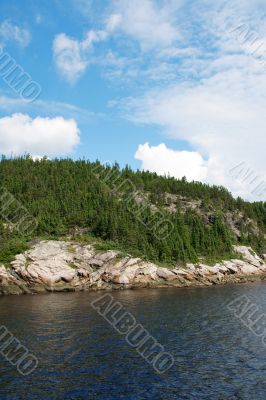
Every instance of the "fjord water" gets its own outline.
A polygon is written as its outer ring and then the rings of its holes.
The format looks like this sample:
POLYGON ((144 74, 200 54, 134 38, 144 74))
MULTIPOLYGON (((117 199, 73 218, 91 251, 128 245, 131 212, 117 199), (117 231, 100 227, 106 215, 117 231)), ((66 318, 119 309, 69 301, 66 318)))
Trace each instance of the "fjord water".
POLYGON ((236 399, 258 400, 266 398, 266 349, 261 342, 224 304, 244 294, 264 311, 266 304, 266 285, 262 283, 190 289, 146 289, 112 292, 113 297, 122 304, 175 358, 175 365, 163 375, 159 375, 126 342, 91 306, 91 302, 103 294, 99 292, 89 293, 70 293, 0 297, 0 322, 39 358, 39 367, 29 376, 21 376, 14 367, 0 355, 0 399, 135 399, 154 399, 158 400, 187 399, 209 399, 213 400, 236 399))

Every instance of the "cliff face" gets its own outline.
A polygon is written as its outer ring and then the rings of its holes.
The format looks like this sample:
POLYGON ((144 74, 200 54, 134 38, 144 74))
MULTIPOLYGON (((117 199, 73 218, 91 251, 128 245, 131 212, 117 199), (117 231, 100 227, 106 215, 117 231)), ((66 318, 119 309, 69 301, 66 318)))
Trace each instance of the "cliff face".
POLYGON ((256 255, 250 247, 240 246, 235 246, 235 252, 241 257, 211 266, 200 264, 188 264, 184 267, 177 266, 172 269, 163 268, 139 258, 125 257, 118 252, 112 250, 100 253, 95 250, 92 245, 84 245, 69 241, 39 241, 29 251, 16 256, 9 269, 0 265, 0 294, 14 294, 59 291, 75 291, 105 289, 122 289, 140 287, 160 287, 173 286, 180 287, 210 285, 232 282, 243 282, 251 280, 264 279, 266 275, 266 265, 263 259, 256 255))

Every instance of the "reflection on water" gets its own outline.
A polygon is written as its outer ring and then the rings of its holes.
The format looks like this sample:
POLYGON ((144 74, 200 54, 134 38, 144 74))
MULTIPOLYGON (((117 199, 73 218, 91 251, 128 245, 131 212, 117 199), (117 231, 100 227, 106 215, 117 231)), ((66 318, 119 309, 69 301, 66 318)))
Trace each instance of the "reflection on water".
POLYGON ((103 293, 74 293, 27 296, 0 297, 0 323, 4 325, 39 358, 39 367, 33 374, 27 377, 20 376, 15 368, 0 356, 0 399, 153 399, 221 399, 237 399, 258 400, 266 398, 266 349, 259 338, 254 335, 223 305, 243 293, 264 310, 266 305, 266 284, 259 284, 190 289, 156 289, 120 291, 112 293, 115 299, 121 303, 175 358, 175 364, 165 375, 158 375, 125 341, 112 327, 93 310, 89 304, 103 293))

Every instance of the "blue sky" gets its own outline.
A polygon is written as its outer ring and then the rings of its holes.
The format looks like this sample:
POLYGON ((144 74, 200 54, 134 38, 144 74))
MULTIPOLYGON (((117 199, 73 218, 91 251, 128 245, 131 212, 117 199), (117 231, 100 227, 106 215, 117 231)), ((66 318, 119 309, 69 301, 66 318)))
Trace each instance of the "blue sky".
POLYGON ((0 152, 8 155, 28 152, 34 156, 65 157, 96 159, 112 162, 117 161, 122 165, 129 164, 134 168, 141 168, 165 174, 224 185, 237 195, 256 200, 266 197, 262 189, 265 176, 265 159, 264 152, 266 141, 264 116, 266 103, 265 93, 266 75, 266 26, 265 21, 266 7, 261 0, 248 1, 172 0, 63 0, 33 1, 3 0, 0 4, 0 43, 2 50, 0 57, 0 152), (3 64, 3 52, 11 57, 42 89, 38 98, 30 103, 4 79, 3 64), (260 194, 254 189, 260 185, 260 194))
MULTIPOLYGON (((54 39, 58 34, 63 33, 78 40, 82 40, 86 33, 100 26, 108 17, 109 2, 101 1, 102 7, 93 5, 100 2, 78 1, 52 1, 46 3, 39 1, 26 1, 22 9, 20 1, 12 1, 1 2, 0 9, 1 21, 27 31, 30 35, 29 44, 21 47, 13 37, 5 41, 5 47, 11 55, 40 85, 42 89, 39 99, 46 102, 57 102, 70 104, 82 110, 82 115, 76 117, 81 134, 79 145, 69 155, 94 159, 98 158, 102 161, 110 160, 112 162, 116 160, 123 165, 128 163, 134 167, 140 167, 140 162, 134 159, 134 155, 140 143, 148 142, 152 145, 157 145, 163 141, 175 149, 184 149, 190 146, 185 142, 162 138, 160 130, 157 126, 144 126, 140 124, 134 124, 123 117, 124 116, 109 104, 120 99, 141 94, 143 89, 135 79, 126 79, 122 83, 119 78, 106 78, 108 66, 100 65, 96 62, 91 65, 82 76, 73 83, 63 77, 56 67, 52 50, 54 39)), ((102 65, 108 52, 119 50, 123 52, 123 56, 127 57, 127 49, 118 49, 120 45, 111 39, 101 47, 102 54, 93 54, 92 57, 103 58, 102 65)), ((38 108, 22 105, 22 107, 16 105, 11 111, 18 111, 29 112, 32 117, 40 115, 38 108)), ((1 82, 2 94, 15 97, 15 93, 1 82)), ((43 117, 49 117, 58 115, 57 111, 49 110, 41 112, 43 117)), ((66 110, 64 114, 65 118, 73 116, 66 110)), ((138 52, 137 46, 133 40, 131 45, 137 47, 133 51, 138 52)), ((149 87, 149 82, 144 82, 143 87, 149 87)), ((7 114, 5 110, 1 110, 2 117, 7 114)), ((146 63, 144 58, 142 63, 146 63)))

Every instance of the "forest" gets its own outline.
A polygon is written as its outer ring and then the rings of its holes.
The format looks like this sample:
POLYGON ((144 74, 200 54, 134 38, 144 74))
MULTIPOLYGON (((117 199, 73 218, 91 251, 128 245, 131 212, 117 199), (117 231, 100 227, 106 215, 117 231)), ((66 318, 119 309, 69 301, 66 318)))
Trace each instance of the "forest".
POLYGON ((239 243, 252 246, 260 255, 266 253, 265 238, 266 221, 265 202, 249 203, 239 198, 235 199, 225 188, 196 182, 189 182, 184 178, 180 180, 143 171, 133 171, 128 165, 121 170, 117 162, 113 165, 103 165, 85 160, 57 159, 52 160, 45 158, 35 161, 29 156, 10 159, 3 156, 0 162, 0 262, 8 265, 15 255, 27 249, 30 242, 37 239, 64 239, 69 238, 90 243, 95 239, 102 249, 117 249, 129 254, 166 265, 200 261, 213 262, 233 257, 232 245, 239 243), (26 229, 26 223, 21 222, 25 213, 34 221, 30 229, 26 229), (8 193, 13 200, 7 204, 8 193), (232 221, 228 222, 229 216, 232 221))

